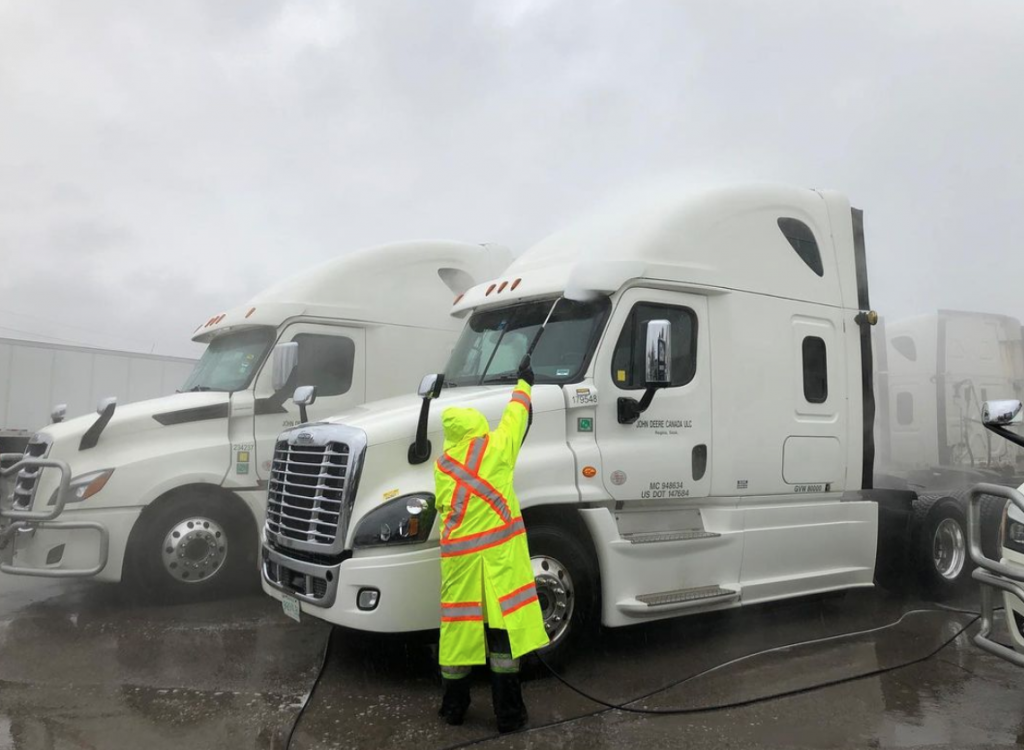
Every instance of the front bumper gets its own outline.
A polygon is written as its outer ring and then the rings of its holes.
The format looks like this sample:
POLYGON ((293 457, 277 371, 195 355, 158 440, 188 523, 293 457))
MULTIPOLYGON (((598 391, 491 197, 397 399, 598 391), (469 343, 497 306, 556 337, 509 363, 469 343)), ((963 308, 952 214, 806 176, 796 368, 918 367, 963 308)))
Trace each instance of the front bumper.
POLYGON ((440 623, 440 560, 438 547, 411 550, 407 548, 352 557, 332 565, 320 565, 298 560, 263 545, 262 582, 264 592, 279 601, 286 595, 299 599, 301 612, 340 626, 363 631, 389 633, 437 629, 440 623), (376 607, 370 610, 360 610, 357 604, 358 595, 364 588, 379 591, 376 607))
MULTIPOLYGON (((61 577, 61 572, 88 569, 96 566, 100 556, 100 534, 94 528, 48 528, 44 523, 35 528, 30 527, 15 534, 13 538, 13 551, 7 550, 5 560, 10 559, 10 564, 17 567, 34 569, 49 577, 61 577)), ((109 582, 121 581, 124 557, 130 532, 141 511, 141 507, 82 511, 65 510, 59 517, 60 524, 100 523, 109 531, 109 548, 106 564, 94 579, 109 582)))

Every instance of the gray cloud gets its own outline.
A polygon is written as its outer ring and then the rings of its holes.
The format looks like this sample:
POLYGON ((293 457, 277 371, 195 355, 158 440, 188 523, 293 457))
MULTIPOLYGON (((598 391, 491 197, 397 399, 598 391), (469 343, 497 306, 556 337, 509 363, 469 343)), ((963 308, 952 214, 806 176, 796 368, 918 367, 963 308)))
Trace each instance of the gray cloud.
POLYGON ((1014 0, 961 6, 934 2, 558 2, 551 0, 347 3, 303 0, 60 3, 38 0, 0 5, 0 326, 110 346, 190 354, 187 337, 198 321, 245 298, 285 273, 364 244, 404 238, 438 236, 510 244, 517 252, 589 208, 649 182, 768 180, 842 189, 866 212, 874 304, 891 319, 947 306, 1024 316, 1015 294, 991 294, 993 277, 1011 287, 1024 273, 1024 258, 1016 249, 1024 184, 1020 143, 1024 112, 1016 94, 1024 64, 1024 5, 1014 0))

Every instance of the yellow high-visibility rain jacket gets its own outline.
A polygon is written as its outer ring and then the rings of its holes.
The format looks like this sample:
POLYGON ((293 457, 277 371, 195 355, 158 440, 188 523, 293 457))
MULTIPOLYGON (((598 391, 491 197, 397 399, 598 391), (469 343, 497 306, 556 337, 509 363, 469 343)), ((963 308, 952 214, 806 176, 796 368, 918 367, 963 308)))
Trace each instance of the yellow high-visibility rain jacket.
POLYGON ((444 666, 483 664, 487 660, 484 625, 508 631, 513 659, 548 644, 535 585, 521 512, 513 487, 513 471, 528 425, 532 388, 520 379, 496 429, 489 433, 487 420, 477 409, 450 407, 442 415, 445 439, 443 453, 435 465, 436 505, 441 521, 441 629, 439 663, 444 666))

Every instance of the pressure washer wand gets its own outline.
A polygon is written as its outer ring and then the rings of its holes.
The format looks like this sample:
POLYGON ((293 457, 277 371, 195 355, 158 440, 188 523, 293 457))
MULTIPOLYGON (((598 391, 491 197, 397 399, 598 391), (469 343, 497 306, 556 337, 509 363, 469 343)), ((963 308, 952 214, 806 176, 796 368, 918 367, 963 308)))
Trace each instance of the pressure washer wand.
POLYGON ((558 304, 563 298, 559 297, 555 301, 549 311, 541 326, 535 335, 521 363, 521 367, 530 364, 531 356, 553 313, 558 304))

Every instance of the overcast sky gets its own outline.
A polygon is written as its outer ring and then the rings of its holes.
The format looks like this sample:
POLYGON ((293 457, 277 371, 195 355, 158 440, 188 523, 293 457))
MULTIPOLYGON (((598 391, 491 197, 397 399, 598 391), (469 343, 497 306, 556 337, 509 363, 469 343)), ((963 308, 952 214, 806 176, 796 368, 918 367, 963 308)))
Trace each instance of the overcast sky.
POLYGON ((593 206, 658 180, 690 183, 764 180, 840 189, 865 211, 873 306, 891 319, 948 307, 1023 315, 1024 226, 1024 2, 681 2, 557 2, 550 0, 317 2, 313 0, 96 1, 0 0, 0 336, 30 336, 159 353, 196 354, 188 339, 197 324, 295 270, 361 246, 390 240, 433 237, 500 242, 518 252, 593 206))

